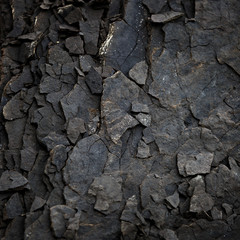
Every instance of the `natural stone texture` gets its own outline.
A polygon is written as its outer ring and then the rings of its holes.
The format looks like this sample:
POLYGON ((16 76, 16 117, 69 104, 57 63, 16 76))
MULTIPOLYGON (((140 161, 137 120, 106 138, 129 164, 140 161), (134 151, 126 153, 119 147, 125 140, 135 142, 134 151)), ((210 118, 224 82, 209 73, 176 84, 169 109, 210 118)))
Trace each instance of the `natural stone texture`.
POLYGON ((151 116, 147 114, 141 113, 140 113, 136 115, 136 118, 143 126, 148 127, 151 125, 151 116))
POLYGON ((147 158, 151 156, 150 151, 150 149, 148 145, 141 140, 138 145, 137 154, 136 156, 139 158, 147 158))
POLYGON ((47 200, 45 200, 40 197, 36 196, 31 206, 31 207, 30 211, 32 212, 37 210, 41 208, 45 205, 46 201, 47 200))
POLYGON ((96 201, 94 206, 94 210, 95 209, 106 214, 108 214, 115 211, 119 209, 120 203, 122 200, 122 193, 121 189, 122 185, 122 178, 118 176, 103 175, 100 177, 98 177, 94 179, 93 183, 92 183, 88 192, 91 195, 96 196, 96 201))
POLYGON ((191 199, 190 206, 190 211, 193 212, 201 213, 203 211, 207 212, 207 211, 211 210, 214 205, 214 202, 210 194, 206 193, 203 188, 196 187, 193 193, 193 195, 191 199))
POLYGON ((6 204, 4 211, 4 215, 3 218, 6 219, 12 219, 18 216, 19 216, 24 213, 24 209, 20 198, 18 193, 14 193, 16 194, 13 194, 6 204))
POLYGON ((15 171, 9 171, 7 170, 3 172, 0 179, 0 189, 1 193, 3 191, 20 190, 24 189, 25 188, 29 188, 28 184, 28 180, 22 175, 19 172, 15 171))
POLYGON ((57 205, 51 208, 50 208, 51 226, 52 226, 54 233, 54 235, 58 238, 64 237, 63 236, 64 234, 67 229, 66 228, 66 223, 69 219, 74 217, 75 213, 75 210, 67 206, 63 205, 57 205))
POLYGON ((102 82, 102 78, 100 74, 92 67, 91 67, 87 75, 86 76, 85 80, 87 84, 90 89, 92 94, 101 94, 103 89, 102 82))
POLYGON ((167 203, 170 204, 170 207, 175 208, 177 208, 180 202, 179 194, 176 190, 174 193, 174 194, 167 197, 166 198, 167 203))
POLYGON ((140 112, 145 113, 149 113, 149 107, 145 104, 140 104, 140 103, 135 101, 135 102, 132 103, 132 112, 138 113, 140 112))
POLYGON ((112 77, 105 79, 103 87, 104 89, 102 99, 102 117, 104 117, 107 126, 107 130, 113 142, 117 143, 120 139, 122 135, 128 128, 132 128, 138 124, 138 121, 131 116, 128 112, 130 110, 131 104, 138 96, 140 90, 139 87, 127 78, 120 72, 116 72, 112 77))
POLYGON ((73 118, 69 119, 67 127, 67 135, 69 139, 72 143, 76 143, 76 142, 81 134, 86 132, 85 124, 83 119, 79 118, 75 117, 77 118, 73 118))
POLYGON ((204 152, 200 153, 195 153, 189 154, 179 153, 177 159, 178 169, 180 174, 184 176, 194 175, 199 174, 205 174, 210 172, 211 166, 213 159, 213 154, 209 152, 204 152))
POLYGON ((184 15, 184 13, 178 12, 171 11, 167 12, 159 14, 153 14, 151 17, 152 22, 157 23, 165 23, 176 19, 184 15))
POLYGON ((148 73, 148 66, 146 62, 145 61, 141 61, 143 62, 140 62, 134 65, 134 66, 129 72, 129 77, 134 80, 137 84, 142 85, 144 85, 147 79, 148 73))
POLYGON ((101 139, 98 135, 93 135, 83 139, 78 141, 78 142, 69 156, 67 160, 66 165, 63 170, 64 180, 68 185, 78 187, 82 197, 85 194, 92 181, 94 177, 100 176, 103 170, 105 163, 107 159, 107 155, 108 151, 105 145, 101 139), (87 173, 86 171, 87 168, 87 173))
POLYGON ((167 3, 167 0, 159 0, 161 1, 153 0, 143 0, 143 4, 147 6, 151 14, 152 13, 159 13, 162 9, 167 3))
POLYGON ((48 150, 49 150, 53 149, 56 145, 60 145, 61 144, 66 146, 69 145, 69 142, 65 136, 63 135, 58 134, 54 132, 50 132, 46 137, 42 139, 43 144, 44 143, 48 150))
POLYGON ((69 51, 69 53, 76 54, 84 54, 83 43, 83 42, 80 36, 75 36, 77 37, 70 37, 65 40, 65 45, 66 47, 69 51))

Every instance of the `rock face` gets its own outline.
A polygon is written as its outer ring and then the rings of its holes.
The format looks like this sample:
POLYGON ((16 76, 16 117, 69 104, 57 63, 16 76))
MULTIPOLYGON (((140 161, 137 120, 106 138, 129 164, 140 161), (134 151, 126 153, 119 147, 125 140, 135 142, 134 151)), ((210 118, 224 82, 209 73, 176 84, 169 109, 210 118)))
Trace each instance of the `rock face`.
POLYGON ((1 97, 0 112, 0 240, 80 239, 85 240, 128 239, 203 240, 238 240, 240 235, 240 153, 240 96, 240 50, 240 4, 239 0, 69 0, 62 1, 55 0, 2 0, 0 4, 0 44, 1 48, 0 67, 0 93, 1 97))

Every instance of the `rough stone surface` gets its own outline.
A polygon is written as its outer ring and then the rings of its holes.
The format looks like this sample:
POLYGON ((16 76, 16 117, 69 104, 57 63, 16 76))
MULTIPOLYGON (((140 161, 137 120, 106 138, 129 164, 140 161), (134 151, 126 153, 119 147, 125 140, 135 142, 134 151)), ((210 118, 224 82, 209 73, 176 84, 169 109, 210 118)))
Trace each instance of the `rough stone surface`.
POLYGON ((2 0, 0 4, 0 100, 0 239, 5 240, 53 240, 57 239, 110 240, 146 239, 185 240, 238 240, 240 235, 240 150, 240 83, 239 52, 240 20, 240 0, 61 0, 2 0))

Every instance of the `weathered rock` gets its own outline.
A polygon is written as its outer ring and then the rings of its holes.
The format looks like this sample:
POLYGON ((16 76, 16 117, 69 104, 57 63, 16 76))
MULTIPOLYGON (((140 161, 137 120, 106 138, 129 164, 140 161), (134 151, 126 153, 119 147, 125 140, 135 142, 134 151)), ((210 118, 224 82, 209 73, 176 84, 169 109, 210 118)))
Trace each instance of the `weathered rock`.
POLYGON ((65 205, 57 205, 51 208, 50 208, 51 226, 52 226, 54 233, 54 235, 58 238, 63 237, 64 234, 67 229, 67 221, 71 218, 73 218, 75 214, 75 210, 65 205))
POLYGON ((100 74, 92 67, 91 67, 87 75, 86 76, 85 80, 87 84, 90 89, 92 94, 101 94, 103 89, 102 82, 102 78, 100 74))
POLYGON ((32 212, 37 210, 41 208, 45 205, 46 201, 47 200, 45 200, 40 197, 36 196, 31 206, 31 207, 30 211, 32 212))
POLYGON ((37 151, 34 149, 30 147, 28 148, 24 148, 26 149, 21 150, 21 169, 25 170, 26 171, 31 171, 31 170, 33 166, 37 155, 37 151))
POLYGON ((12 219, 18 216, 19 216, 24 213, 24 209, 20 198, 18 193, 14 193, 16 194, 13 194, 6 204, 4 211, 4 219, 12 219))
POLYGON ((136 118, 143 126, 148 127, 151 125, 151 116, 147 114, 141 113, 140 113, 136 115, 136 118))
POLYGON ((0 179, 0 191, 7 191, 16 190, 29 189, 28 181, 23 175, 16 171, 9 171, 7 170, 3 172, 0 179))
POLYGON ((66 146, 69 145, 69 142, 65 136, 63 135, 58 134, 54 132, 50 132, 49 135, 48 135, 42 139, 42 141, 47 148, 49 150, 53 149, 56 145, 60 145, 61 144, 66 146))
POLYGON ((180 174, 184 176, 194 175, 199 174, 205 174, 210 172, 211 166, 213 159, 213 154, 209 152, 204 152, 200 153, 195 153, 189 154, 179 153, 177 159, 178 169, 180 174))
POLYGON ((103 213, 108 214, 115 211, 119 209, 120 203, 122 200, 122 193, 121 189, 122 185, 122 178, 118 176, 103 175, 100 177, 98 177, 94 179, 93 183, 92 183, 88 192, 91 195, 96 196, 96 201, 94 207, 97 210, 103 213))
POLYGON ((203 211, 207 212, 207 211, 211 210, 214 205, 214 202, 210 194, 206 193, 203 188, 196 187, 194 191, 193 195, 191 199, 190 206, 190 211, 193 212, 201 213, 203 211))
POLYGON ((213 207, 211 211, 211 214, 214 220, 221 220, 222 218, 222 212, 220 209, 219 211, 217 207, 213 207))
POLYGON ((153 14, 151 17, 152 22, 157 23, 165 23, 176 19, 184 15, 185 14, 180 12, 168 11, 170 12, 166 12, 161 14, 153 14))
POLYGON ((151 14, 152 13, 159 13, 162 9, 167 3, 167 0, 159 0, 161 1, 153 0, 143 0, 143 4, 147 6, 151 14))
POLYGON ((69 139, 72 143, 76 143, 76 142, 81 134, 86 132, 85 123, 84 125, 84 120, 80 118, 73 118, 69 119, 67 127, 67 134, 69 139))
POLYGON ((66 47, 69 51, 69 53, 76 54, 84 54, 83 43, 83 42, 80 36, 75 36, 77 37, 70 37, 65 40, 65 45, 66 47))
POLYGON ((142 85, 144 85, 147 79, 148 73, 148 66, 146 62, 145 61, 141 61, 143 62, 140 62, 134 65, 134 66, 129 72, 129 77, 134 80, 137 84, 142 85))
POLYGON ((175 208, 177 208, 180 202, 179 194, 178 191, 175 191, 174 194, 167 197, 166 198, 167 203, 170 204, 170 207, 175 208))
POLYGON ((160 232, 160 236, 164 238, 166 240, 178 240, 178 238, 176 234, 173 230, 169 229, 165 229, 161 231, 160 232))
POLYGON ((104 117, 107 126, 107 130, 113 142, 117 143, 120 139, 123 133, 129 128, 131 128, 137 125, 138 121, 131 116, 128 112, 130 110, 131 104, 138 96, 140 90, 137 85, 124 76, 121 72, 116 72, 112 77, 105 79, 103 87, 104 89, 102 99, 102 117, 104 117))
POLYGON ((102 141, 98 135, 92 135, 81 140, 77 143, 72 152, 69 156, 63 171, 64 180, 68 185, 75 186, 80 190, 82 197, 86 193, 89 186, 94 178, 100 176, 104 167, 105 163, 107 159, 107 155, 108 151, 105 145, 102 141))
POLYGON ((137 154, 136 156, 139 158, 147 158, 151 156, 150 152, 150 148, 149 147, 145 142, 141 140, 138 145, 137 154))

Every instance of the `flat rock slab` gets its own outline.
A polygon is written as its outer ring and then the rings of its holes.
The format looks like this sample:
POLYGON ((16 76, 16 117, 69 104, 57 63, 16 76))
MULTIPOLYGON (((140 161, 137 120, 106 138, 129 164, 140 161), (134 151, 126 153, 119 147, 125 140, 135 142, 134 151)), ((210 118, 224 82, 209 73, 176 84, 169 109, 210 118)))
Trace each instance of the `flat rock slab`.
POLYGON ((9 171, 7 170, 3 172, 0 179, 0 192, 3 191, 17 190, 21 190, 25 188, 29 188, 28 185, 27 187, 28 181, 23 175, 16 171, 9 171))
POLYGON ((134 80, 137 84, 142 85, 144 85, 147 79, 148 73, 148 66, 146 62, 144 61, 142 61, 138 63, 134 65, 134 66, 129 72, 129 77, 134 80))
POLYGON ((178 12, 171 11, 161 14, 153 14, 151 17, 152 22, 157 23, 166 23, 170 21, 174 20, 184 15, 184 13, 178 12))
POLYGON ((189 176, 199 174, 205 174, 210 172, 212 161, 213 163, 213 157, 214 157, 213 153, 207 152, 203 152, 194 154, 179 153, 177 157, 177 162, 179 173, 184 176, 189 176))
POLYGON ((102 101, 102 115, 105 119, 107 130, 113 142, 117 143, 123 134, 126 130, 135 126, 139 123, 134 117, 129 114, 131 107, 133 101, 137 99, 139 94, 140 88, 133 82, 127 78, 124 74, 120 72, 115 73, 112 77, 105 79, 103 87, 104 88, 103 92, 102 101))

